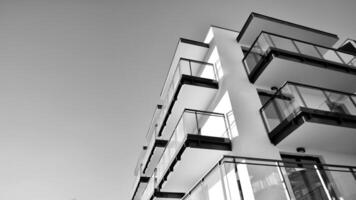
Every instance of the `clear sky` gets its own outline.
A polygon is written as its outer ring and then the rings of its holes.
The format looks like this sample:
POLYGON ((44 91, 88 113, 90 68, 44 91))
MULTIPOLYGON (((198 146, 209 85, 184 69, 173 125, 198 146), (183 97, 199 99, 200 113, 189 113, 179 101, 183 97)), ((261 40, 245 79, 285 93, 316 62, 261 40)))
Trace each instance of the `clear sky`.
POLYGON ((245 0, 194 0, 190 1, 178 0, 126 0, 0 0, 0 177, 0 200, 120 200, 129 199, 133 182, 133 170, 156 103, 179 37, 183 37, 202 41, 211 24, 239 30, 249 15, 253 11, 337 34, 342 38, 356 38, 355 14, 356 8, 356 0, 300 0, 296 1, 280 0, 271 1, 245 0))

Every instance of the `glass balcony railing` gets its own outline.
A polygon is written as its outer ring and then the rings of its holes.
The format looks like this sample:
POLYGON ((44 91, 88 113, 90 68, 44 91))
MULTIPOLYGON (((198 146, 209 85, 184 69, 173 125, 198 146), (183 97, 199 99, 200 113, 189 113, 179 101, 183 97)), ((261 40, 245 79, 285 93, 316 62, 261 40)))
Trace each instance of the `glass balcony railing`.
POLYGON ((295 39, 289 38, 288 37, 266 32, 261 32, 245 56, 243 60, 248 74, 251 74, 254 70, 265 58, 271 49, 276 49, 283 50, 283 52, 289 52, 296 55, 303 55, 312 58, 326 61, 338 64, 341 64, 349 68, 356 68, 356 57, 350 54, 344 53, 336 49, 330 48, 295 39))
POLYGON ((179 61, 171 80, 168 84, 162 94, 163 103, 163 107, 161 112, 157 121, 158 127, 161 127, 166 116, 169 110, 172 100, 177 89, 180 84, 181 77, 184 75, 216 81, 218 80, 217 78, 215 66, 213 64, 200 61, 191 60, 189 59, 181 58, 179 61))
POLYGON ((270 132, 279 125, 282 121, 299 113, 301 108, 304 108, 322 111, 326 111, 332 113, 336 113, 356 116, 356 95, 312 86, 297 83, 287 82, 284 86, 279 89, 274 96, 265 103, 260 110, 265 124, 269 132, 270 132))
POLYGON ((162 105, 157 105, 156 110, 155 108, 154 113, 152 117, 148 131, 146 135, 146 141, 149 143, 151 141, 152 137, 156 136, 158 132, 157 127, 158 119, 162 111, 162 105))
POLYGON ((356 173, 355 175, 356 166, 349 166, 322 164, 309 161, 295 162, 284 160, 275 160, 251 158, 226 157, 221 161, 199 182, 195 185, 191 191, 187 193, 183 200, 197 200, 210 199, 233 200, 251 199, 252 200, 348 200, 352 200, 356 199, 356 173))
POLYGON ((144 176, 144 174, 142 172, 142 164, 140 164, 137 174, 135 175, 135 179, 133 187, 132 198, 133 199, 140 199, 138 198, 141 194, 141 192, 143 191, 139 189, 146 184, 147 184, 148 180, 148 177, 144 176), (138 195, 138 191, 139 193, 138 195))
POLYGON ((230 136, 226 123, 224 114, 209 112, 193 110, 189 109, 185 109, 178 122, 168 142, 167 146, 156 167, 156 173, 157 183, 160 183, 173 160, 183 145, 185 141, 188 134, 195 135, 209 136, 213 137, 226 138, 230 138, 230 136))
POLYGON ((141 200, 150 200, 152 196, 153 194, 154 196, 155 186, 155 175, 153 172, 153 174, 150 178, 145 190, 144 191, 142 195, 141 200))
POLYGON ((142 173, 146 173, 146 170, 149 163, 150 157, 152 156, 152 152, 155 146, 155 143, 158 138, 158 132, 157 117, 160 115, 161 111, 161 106, 159 105, 155 111, 153 117, 153 118, 148 131, 146 135, 146 138, 148 143, 145 155, 143 157, 142 161, 143 167, 141 168, 142 172, 142 173))

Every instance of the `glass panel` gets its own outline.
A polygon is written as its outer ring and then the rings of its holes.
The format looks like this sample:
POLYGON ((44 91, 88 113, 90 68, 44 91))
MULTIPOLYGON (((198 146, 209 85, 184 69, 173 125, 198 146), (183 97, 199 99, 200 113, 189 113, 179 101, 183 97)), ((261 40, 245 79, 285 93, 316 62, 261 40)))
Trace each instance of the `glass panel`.
POLYGON ((300 53, 305 55, 310 56, 316 57, 322 59, 321 55, 320 57, 320 52, 318 52, 316 48, 315 47, 315 46, 305 43, 304 43, 297 41, 295 43, 300 51, 300 53))
POLYGON ((321 177, 317 171, 311 168, 295 167, 296 168, 290 167, 286 167, 285 169, 287 173, 287 175, 292 187, 294 195, 295 196, 297 200, 322 200, 331 199, 327 197, 330 197, 329 191, 325 188, 325 184, 323 179, 321 177))
POLYGON ((223 185, 223 180, 219 171, 219 168, 215 168, 209 175, 209 176, 205 178, 204 183, 206 191, 207 189, 207 193, 208 199, 214 200, 212 199, 219 199, 224 200, 225 198, 224 190, 223 185))
POLYGON ((267 36, 263 36, 266 34, 262 34, 256 41, 247 54, 244 59, 245 67, 246 65, 248 73, 252 73, 251 72, 264 57, 264 56, 269 48, 272 44, 270 41, 266 40, 267 36))
POLYGON ((328 49, 321 47, 317 47, 317 49, 321 52, 324 59, 327 60, 334 62, 340 63, 342 64, 344 63, 336 53, 336 51, 328 49))
POLYGON ((182 115, 170 138, 167 146, 157 166, 157 181, 160 182, 171 163, 184 143, 187 134, 192 134, 212 136, 219 137, 224 137, 228 138, 229 136, 225 122, 224 114, 205 112, 201 111, 189 110, 185 110, 182 115))
POLYGON ((328 188, 333 188, 334 193, 332 195, 338 197, 335 199, 346 200, 351 200, 356 199, 356 190, 355 192, 356 184, 356 176, 353 176, 351 170, 350 173, 348 169, 344 169, 329 167, 328 166, 327 171, 325 171, 327 177, 329 181, 327 185, 325 186, 328 188))
POLYGON ((226 194, 229 200, 243 200, 242 192, 240 188, 241 188, 241 184, 238 179, 236 172, 235 164, 231 163, 225 163, 225 164, 221 166, 224 171, 223 176, 226 189, 226 194))
POLYGON ((294 44, 293 45, 293 40, 277 36, 273 35, 267 35, 266 33, 266 35, 270 40, 273 46, 274 47, 285 50, 293 52, 298 53, 298 52, 294 44))
POLYGON ((356 57, 355 57, 350 61, 349 65, 351 65, 355 67, 356 67, 356 57))
POLYGON ((263 113, 263 117, 267 120, 268 130, 271 131, 281 123, 285 118, 286 117, 282 115, 279 108, 278 107, 278 103, 276 103, 280 100, 276 99, 272 99, 274 100, 269 101, 264 107, 262 111, 263 113))
POLYGON ((206 193, 205 186, 204 184, 200 184, 200 185, 196 187, 194 191, 192 191, 192 193, 188 196, 187 196, 186 200, 208 200, 208 198, 206 193))
POLYGON ((244 60, 246 68, 249 74, 253 70, 260 60, 262 60, 263 56, 260 52, 259 50, 254 48, 255 49, 253 49, 248 53, 250 54, 247 54, 244 60))
POLYGON ((331 112, 340 113, 348 115, 356 115, 356 99, 354 94, 349 94, 310 86, 306 86, 293 83, 288 83, 279 90, 277 94, 270 98, 263 106, 261 110, 262 112, 262 116, 267 126, 268 131, 271 131, 275 128, 284 120, 288 117, 296 114, 300 111, 300 107, 304 107, 318 110, 331 112))
POLYGON ((183 58, 181 58, 178 63, 174 73, 164 92, 163 93, 163 105, 161 114, 157 121, 157 124, 161 127, 163 120, 167 113, 167 110, 172 102, 172 99, 175 93, 182 75, 194 76, 208 79, 217 80, 215 67, 213 64, 204 62, 191 60, 183 58))
POLYGON ((328 98, 328 102, 327 103, 329 107, 330 111, 345 114, 356 115, 356 108, 351 99, 350 96, 343 94, 331 92, 325 92, 328 98))
POLYGON ((335 49, 327 48, 319 46, 315 44, 311 44, 301 41, 294 40, 294 39, 276 35, 269 33, 262 33, 256 40, 247 53, 244 58, 243 61, 247 70, 249 75, 253 71, 264 58, 270 47, 278 48, 279 49, 314 57, 342 64, 346 64, 353 67, 356 67, 356 61, 355 56, 345 53, 339 51, 335 49))
POLYGON ((272 130, 293 113, 295 113, 298 107, 299 109, 300 105, 300 99, 296 98, 296 94, 294 90, 289 87, 285 87, 269 101, 265 105, 262 110, 263 114, 263 115, 267 121, 268 125, 268 130, 270 131, 272 130))
POLYGON ((352 200, 356 199, 356 178, 352 171, 356 167, 332 166, 321 164, 313 158, 292 158, 288 156, 281 161, 265 160, 258 160, 251 158, 226 158, 218 165, 198 183, 185 199, 194 200, 196 199, 207 200, 217 199, 238 200, 246 199, 251 200, 340 200, 352 200))
POLYGON ((268 199, 289 200, 290 198, 287 190, 282 176, 278 167, 273 165, 253 164, 247 164, 240 163, 236 164, 238 177, 241 184, 241 187, 244 199, 248 199, 263 200, 268 199))
POLYGON ((155 175, 153 174, 150 178, 150 179, 143 194, 142 195, 141 200, 150 200, 154 192, 155 186, 155 175))
POLYGON ((305 103, 307 108, 317 109, 319 110, 330 111, 330 110, 327 104, 327 99, 325 95, 322 90, 317 89, 313 88, 301 87, 297 86, 295 87, 299 90, 301 97, 305 103))
POLYGON ((349 64, 352 60, 354 57, 353 55, 347 54, 342 52, 338 52, 339 56, 343 59, 346 64, 349 64))
POLYGON ((185 59, 182 58, 179 62, 178 67, 179 68, 179 73, 182 74, 204 78, 216 80, 214 65, 213 64, 197 61, 185 59))

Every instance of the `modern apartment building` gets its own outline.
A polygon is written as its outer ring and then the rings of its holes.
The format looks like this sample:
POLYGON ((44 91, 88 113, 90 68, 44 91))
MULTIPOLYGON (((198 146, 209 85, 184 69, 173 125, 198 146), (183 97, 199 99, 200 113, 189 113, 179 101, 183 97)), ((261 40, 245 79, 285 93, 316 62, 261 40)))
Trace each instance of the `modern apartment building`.
POLYGON ((173 199, 198 200, 356 200, 356 48, 354 40, 348 40, 341 44, 337 35, 255 13, 251 13, 241 30, 237 31, 211 26, 204 41, 200 42, 186 39, 179 39, 164 85, 147 134, 147 144, 144 146, 135 171, 136 179, 132 193, 132 200, 173 199))

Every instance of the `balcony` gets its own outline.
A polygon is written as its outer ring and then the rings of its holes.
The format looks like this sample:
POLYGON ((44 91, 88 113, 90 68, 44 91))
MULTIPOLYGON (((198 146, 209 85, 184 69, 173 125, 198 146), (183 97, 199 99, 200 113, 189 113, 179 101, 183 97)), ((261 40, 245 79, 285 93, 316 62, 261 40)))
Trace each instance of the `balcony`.
POLYGON ((305 162, 295 162, 284 160, 278 160, 251 158, 232 157, 226 156, 197 183, 181 200, 211 199, 232 200, 240 200, 244 199, 253 200, 309 200, 313 199, 324 200, 352 200, 356 199, 356 178, 355 174, 356 166, 347 166, 305 162))
POLYGON ((180 59, 171 78, 164 87, 164 89, 161 97, 163 100, 163 107, 158 120, 158 137, 163 136, 164 139, 169 138, 170 134, 172 133, 179 118, 184 109, 187 108, 202 110, 206 109, 210 104, 218 89, 218 81, 214 64, 183 58, 180 59))
POLYGON ((265 125, 272 143, 281 147, 287 147, 292 148, 303 147, 341 153, 356 153, 356 148, 355 144, 356 140, 356 95, 297 83, 287 82, 284 86, 279 89, 273 97, 266 102, 260 110, 265 125))
POLYGON ((156 188, 156 178, 154 173, 149 179, 149 181, 140 199, 141 200, 147 200, 166 199, 180 199, 186 194, 182 193, 164 192, 159 192, 156 188))
POLYGON ((162 106, 161 105, 157 105, 153 115, 152 120, 150 124, 149 129, 146 136, 148 143, 146 150, 141 162, 143 166, 141 169, 141 173, 146 174, 150 177, 153 173, 158 161, 162 154, 166 146, 168 141, 158 137, 158 127, 157 123, 158 117, 159 117, 162 110, 162 106))
POLYGON ((257 13, 252 12, 241 30, 236 40, 244 46, 250 47, 255 40, 258 35, 263 31, 282 35, 308 42, 311 42, 319 45, 332 47, 339 39, 337 35, 323 31, 293 23, 274 18, 257 13))
POLYGON ((169 140, 166 148, 156 168, 156 173, 157 185, 156 189, 160 191, 181 192, 187 191, 203 174, 206 171, 225 153, 232 150, 229 131, 226 123, 224 114, 210 112, 185 109, 174 129, 169 140), (198 157, 200 161, 196 161, 198 157))
POLYGON ((350 54, 328 47, 304 41, 266 32, 261 32, 246 54, 243 60, 247 73, 251 82, 259 86, 266 87, 281 86, 285 81, 302 82, 311 85, 355 93, 356 89, 356 60, 355 55, 350 54))
POLYGON ((141 171, 142 164, 140 167, 140 169, 138 169, 138 174, 137 172, 136 176, 133 189, 132 196, 132 200, 139 200, 144 191, 146 187, 148 182, 149 182, 149 177, 146 176, 141 173, 142 169, 141 171))

